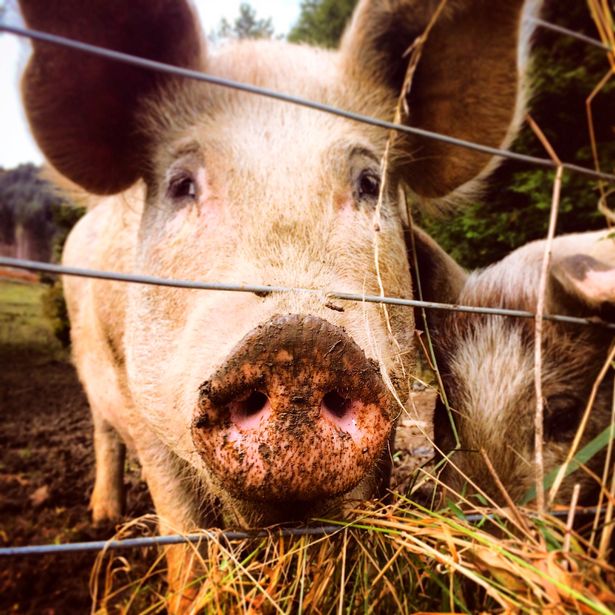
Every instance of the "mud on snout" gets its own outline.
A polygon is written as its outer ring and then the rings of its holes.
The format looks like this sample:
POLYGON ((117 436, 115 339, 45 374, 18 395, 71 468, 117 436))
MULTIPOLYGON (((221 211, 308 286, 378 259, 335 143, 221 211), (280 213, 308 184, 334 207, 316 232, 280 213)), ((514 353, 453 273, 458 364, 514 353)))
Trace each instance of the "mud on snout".
POLYGON ((226 361, 200 389, 199 406, 192 424, 192 437, 199 454, 217 482, 233 497, 265 503, 282 502, 314 502, 344 494, 357 485, 380 463, 393 427, 394 401, 382 379, 376 362, 367 358, 362 350, 343 329, 315 316, 290 314, 274 317, 247 334, 230 354, 226 361))

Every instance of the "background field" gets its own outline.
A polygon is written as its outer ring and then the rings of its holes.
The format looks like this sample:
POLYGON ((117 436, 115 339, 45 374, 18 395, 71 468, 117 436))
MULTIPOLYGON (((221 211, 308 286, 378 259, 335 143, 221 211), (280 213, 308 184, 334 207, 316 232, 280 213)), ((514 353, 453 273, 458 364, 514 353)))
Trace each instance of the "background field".
MULTIPOLYGON (((113 527, 91 528, 87 506, 93 478, 93 458, 91 424, 87 403, 68 355, 54 336, 49 322, 42 313, 41 297, 45 291, 44 285, 0 281, 0 441, 0 542, 2 546, 63 542, 109 538, 113 533, 113 527)), ((0 564, 0 613, 86 613, 90 607, 88 581, 95 554, 80 554, 4 560, 0 564)), ((138 467, 131 461, 128 465, 128 515, 137 517, 150 509, 149 495, 140 480, 138 467)))

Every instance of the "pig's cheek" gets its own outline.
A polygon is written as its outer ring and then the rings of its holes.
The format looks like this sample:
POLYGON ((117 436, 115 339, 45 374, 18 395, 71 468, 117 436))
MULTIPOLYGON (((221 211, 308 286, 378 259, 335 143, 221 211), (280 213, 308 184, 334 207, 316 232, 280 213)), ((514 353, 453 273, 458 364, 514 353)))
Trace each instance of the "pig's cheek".
POLYGON ((213 203, 208 203, 200 202, 181 207, 171 213, 164 226, 165 235, 169 237, 186 236, 198 236, 211 231, 211 227, 219 223, 215 208, 213 203))
POLYGON ((158 395, 155 404, 149 406, 148 410, 157 424, 164 425, 169 443, 179 455, 195 465, 202 465, 201 459, 196 456, 190 434, 190 428, 198 402, 199 386, 210 377, 215 367, 221 364, 237 341, 260 322, 267 319, 268 313, 262 301, 254 296, 241 293, 203 292, 195 291, 194 302, 185 317, 185 326, 178 331, 172 346, 166 349, 166 355, 157 362, 156 373, 149 377, 150 382, 159 382, 160 386, 156 388, 158 395), (243 326, 238 328, 238 322, 243 326))

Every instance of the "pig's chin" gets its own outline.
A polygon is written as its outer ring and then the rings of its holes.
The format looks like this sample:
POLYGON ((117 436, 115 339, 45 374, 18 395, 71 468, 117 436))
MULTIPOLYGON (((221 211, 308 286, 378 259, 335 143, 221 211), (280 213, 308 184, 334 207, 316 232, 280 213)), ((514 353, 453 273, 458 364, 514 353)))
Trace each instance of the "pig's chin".
POLYGON ((222 507, 222 520, 225 527, 232 528, 253 529, 276 525, 321 525, 328 520, 339 520, 347 517, 351 509, 357 506, 362 500, 374 495, 376 480, 372 477, 366 477, 363 481, 348 493, 338 496, 315 501, 273 501, 267 502, 244 499, 227 495, 221 499, 222 507))
POLYGON ((318 519, 335 519, 343 516, 342 498, 335 498, 321 502, 292 502, 266 503, 237 499, 233 498, 227 514, 223 513, 224 526, 251 529, 277 525, 301 525, 314 522, 318 519))

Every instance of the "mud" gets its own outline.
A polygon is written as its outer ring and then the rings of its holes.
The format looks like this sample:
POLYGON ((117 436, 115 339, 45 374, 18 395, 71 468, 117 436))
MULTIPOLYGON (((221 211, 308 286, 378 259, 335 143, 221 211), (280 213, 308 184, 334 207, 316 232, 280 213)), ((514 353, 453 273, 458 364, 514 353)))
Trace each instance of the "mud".
MULTIPOLYGON (((66 358, 44 346, 19 347, 0 345, 0 510, 0 545, 5 546, 100 540, 114 535, 114 526, 93 528, 89 520, 88 501, 93 483, 94 465, 90 416, 86 400, 74 370, 66 358)), ((81 614, 89 612, 91 603, 88 588, 89 574, 96 557, 95 553, 0 558, 0 613, 81 614)), ((135 460, 129 460, 127 476, 127 519, 153 511, 148 492, 140 479, 140 472, 135 460)))
MULTIPOLYGON (((408 492, 422 475, 417 469, 421 467, 427 469, 433 457, 434 452, 430 442, 433 437, 433 414, 436 398, 436 393, 434 389, 421 387, 411 391, 411 401, 409 412, 402 414, 398 420, 395 442, 394 460, 391 479, 391 489, 404 493, 408 492)), ((426 493, 431 493, 430 489, 426 489, 426 493)))

